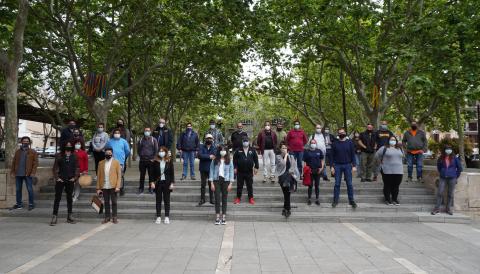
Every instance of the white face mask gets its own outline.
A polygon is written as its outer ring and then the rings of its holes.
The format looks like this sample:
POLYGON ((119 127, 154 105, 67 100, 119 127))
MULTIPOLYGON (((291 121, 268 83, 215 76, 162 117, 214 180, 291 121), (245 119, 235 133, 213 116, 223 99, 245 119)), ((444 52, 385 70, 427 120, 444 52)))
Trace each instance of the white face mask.
POLYGON ((96 130, 100 133, 102 133, 104 130, 104 128, 99 128, 96 130))
POLYGON ((318 134, 322 133, 321 132, 321 128, 316 128, 315 132, 318 134))
POLYGON ((300 125, 299 124, 295 124, 297 125, 294 125, 295 130, 296 129, 300 129, 300 125))
POLYGON ((76 150, 78 150, 82 147, 81 146, 80 144, 76 144, 75 147, 76 150))
POLYGON ((144 134, 147 138, 148 137, 151 135, 151 132, 149 131, 145 131, 144 134))
POLYGON ((210 129, 215 129, 216 126, 213 124, 211 126, 210 124, 210 129))
POLYGON ((453 150, 451 149, 446 149, 445 152, 447 155, 451 155, 453 152, 453 150))
POLYGON ((162 128, 166 125, 163 123, 159 123, 159 127, 162 128))
POLYGON ((394 146, 398 143, 394 140, 390 140, 389 143, 391 146, 394 146))
POLYGON ((165 157, 166 153, 164 151, 160 151, 158 154, 160 158, 161 158, 165 157))
POLYGON ((326 134, 329 134, 330 132, 327 128, 325 131, 326 134))
POLYGON ((243 147, 245 147, 245 148, 249 146, 249 142, 243 142, 243 147))
POLYGON ((227 153, 227 152, 223 150, 221 151, 220 152, 220 156, 224 157, 227 153))
POLYGON ((120 139, 121 135, 119 134, 114 134, 114 138, 116 139, 120 139))
POLYGON ((311 145, 310 143, 310 148, 314 150, 315 149, 317 148, 317 144, 312 143, 311 145))
POLYGON ((269 131, 270 130, 270 126, 265 126, 265 130, 269 131))

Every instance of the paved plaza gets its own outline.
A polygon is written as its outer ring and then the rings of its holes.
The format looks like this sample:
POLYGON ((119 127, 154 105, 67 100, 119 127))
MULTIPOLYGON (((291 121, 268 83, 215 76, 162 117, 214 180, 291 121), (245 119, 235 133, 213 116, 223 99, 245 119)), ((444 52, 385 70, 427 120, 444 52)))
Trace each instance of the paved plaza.
POLYGON ((225 226, 216 226, 206 221, 173 221, 170 225, 158 225, 146 220, 120 220, 119 224, 100 225, 96 220, 81 220, 76 225, 66 224, 62 218, 56 227, 49 227, 46 218, 17 218, 5 217, 0 220, 0 273, 190 273, 194 274, 209 273, 249 273, 428 273, 480 273, 480 226, 476 221, 468 225, 462 224, 384 223, 330 223, 230 222, 225 226))

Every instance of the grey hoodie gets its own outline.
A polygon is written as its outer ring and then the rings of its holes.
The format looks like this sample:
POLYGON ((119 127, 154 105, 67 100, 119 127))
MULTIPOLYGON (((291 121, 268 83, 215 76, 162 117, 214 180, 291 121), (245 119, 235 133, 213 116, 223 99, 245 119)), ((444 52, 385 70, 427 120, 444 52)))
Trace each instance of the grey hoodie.
POLYGON ((410 130, 406 131, 403 138, 402 142, 407 151, 419 150, 423 150, 425 153, 428 149, 428 144, 425 132, 421 130, 417 129, 417 133, 414 137, 410 130))

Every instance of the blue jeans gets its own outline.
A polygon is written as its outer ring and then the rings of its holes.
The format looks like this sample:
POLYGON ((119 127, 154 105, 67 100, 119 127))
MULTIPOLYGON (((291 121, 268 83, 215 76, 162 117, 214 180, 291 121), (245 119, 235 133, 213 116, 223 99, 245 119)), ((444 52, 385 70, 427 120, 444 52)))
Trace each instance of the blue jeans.
MULTIPOLYGON (((361 167, 361 153, 355 153, 355 162, 357 167, 361 167)), ((357 171, 357 177, 361 178, 361 168, 358 168, 357 171)))
POLYGON ((335 177, 334 198, 334 202, 338 202, 340 193, 340 187, 342 180, 342 174, 344 174, 347 187, 348 198, 350 202, 355 200, 354 199, 354 194, 352 182, 352 165, 350 164, 336 164, 335 167, 335 177))
POLYGON ((182 175, 185 177, 187 176, 188 170, 188 165, 190 165, 190 171, 191 177, 194 177, 195 175, 194 168, 195 152, 193 151, 182 151, 183 167, 183 171, 182 175))
POLYGON ((407 153, 407 157, 406 155, 407 160, 408 172, 408 177, 411 178, 412 178, 413 172, 413 165, 415 164, 416 166, 417 178, 421 178, 422 177, 423 163, 423 158, 424 158, 423 154, 415 154, 407 153))
POLYGON ((32 177, 28 176, 16 176, 16 204, 19 206, 23 205, 22 198, 22 191, 23 181, 25 180, 29 198, 29 205, 32 206, 34 205, 34 197, 32 181, 32 177))
POLYGON ((299 172, 300 175, 304 174, 303 173, 303 156, 304 152, 302 151, 298 152, 290 152, 290 156, 291 155, 296 159, 297 163, 297 168, 299 172))

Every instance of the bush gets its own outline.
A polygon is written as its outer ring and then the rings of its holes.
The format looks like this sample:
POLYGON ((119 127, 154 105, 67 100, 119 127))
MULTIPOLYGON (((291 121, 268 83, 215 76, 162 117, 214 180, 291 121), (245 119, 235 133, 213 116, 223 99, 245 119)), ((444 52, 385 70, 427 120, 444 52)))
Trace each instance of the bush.
MULTIPOLYGON (((441 154, 441 152, 446 145, 450 145, 453 149, 454 153, 457 154, 459 153, 459 139, 457 138, 445 138, 441 140, 439 141, 441 142, 436 142, 435 140, 431 139, 428 140, 428 146, 429 150, 431 150, 434 155, 437 156, 441 154)), ((473 152, 473 145, 468 138, 465 138, 464 144, 465 150, 465 155, 468 156, 472 154, 473 152)))

